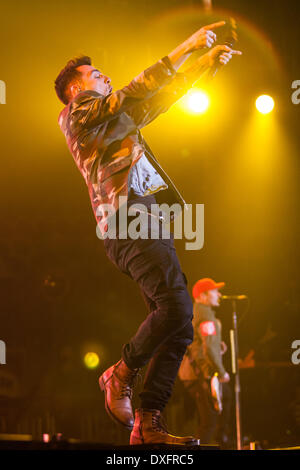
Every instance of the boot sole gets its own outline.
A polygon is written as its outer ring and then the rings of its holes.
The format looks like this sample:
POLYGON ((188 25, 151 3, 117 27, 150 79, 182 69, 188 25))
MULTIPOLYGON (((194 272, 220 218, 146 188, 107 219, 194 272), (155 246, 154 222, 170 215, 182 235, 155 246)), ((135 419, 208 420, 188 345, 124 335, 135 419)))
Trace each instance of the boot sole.
POLYGON ((200 444, 200 439, 197 439, 185 442, 186 443, 180 442, 182 443, 170 442, 152 442, 154 443, 149 442, 145 442, 142 440, 138 438, 133 438, 131 437, 130 441, 130 445, 163 445, 182 446, 199 446, 200 444))
POLYGON ((104 393, 105 399, 105 409, 107 413, 114 422, 121 425, 127 429, 127 430, 132 431, 133 427, 134 426, 130 426, 119 420, 111 411, 108 405, 107 400, 105 384, 103 378, 103 376, 100 376, 99 380, 99 384, 100 388, 104 393))

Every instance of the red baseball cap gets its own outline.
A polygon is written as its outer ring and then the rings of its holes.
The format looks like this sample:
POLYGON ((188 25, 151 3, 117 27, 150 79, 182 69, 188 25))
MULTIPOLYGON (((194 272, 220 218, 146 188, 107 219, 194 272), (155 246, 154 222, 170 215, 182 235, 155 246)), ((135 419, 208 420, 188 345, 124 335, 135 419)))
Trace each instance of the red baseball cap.
POLYGON ((219 289, 225 286, 225 283, 223 282, 216 283, 215 281, 209 278, 204 278, 199 280, 194 284, 192 292, 193 296, 195 299, 203 292, 214 289, 219 289))

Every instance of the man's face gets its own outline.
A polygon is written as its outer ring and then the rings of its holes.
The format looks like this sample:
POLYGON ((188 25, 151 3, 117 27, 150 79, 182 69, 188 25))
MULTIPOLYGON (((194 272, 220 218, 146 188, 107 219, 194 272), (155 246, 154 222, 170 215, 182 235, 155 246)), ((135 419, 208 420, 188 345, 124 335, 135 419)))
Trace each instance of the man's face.
POLYGON ((81 65, 77 69, 82 75, 81 79, 84 90, 93 90, 99 93, 104 96, 106 96, 111 93, 112 89, 111 82, 110 78, 100 72, 99 70, 92 66, 88 65, 81 65))
POLYGON ((216 289, 212 289, 207 292, 207 294, 208 304, 211 306, 216 307, 220 305, 221 294, 217 288, 216 289))

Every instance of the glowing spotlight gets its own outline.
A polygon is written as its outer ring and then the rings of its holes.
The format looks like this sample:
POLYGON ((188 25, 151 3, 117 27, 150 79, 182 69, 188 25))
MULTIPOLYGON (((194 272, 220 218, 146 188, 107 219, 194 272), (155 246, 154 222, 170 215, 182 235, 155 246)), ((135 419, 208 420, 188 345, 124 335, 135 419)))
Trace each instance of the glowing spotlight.
POLYGON ((270 113, 273 109, 275 104, 273 99, 271 96, 267 95, 262 95, 258 97, 256 101, 256 107, 259 112, 263 114, 267 114, 270 113))
POLYGON ((196 113, 204 113, 208 108, 210 103, 207 94, 201 91, 196 91, 198 92, 192 92, 188 97, 188 105, 191 110, 196 113))
POLYGON ((97 368, 100 362, 100 360, 98 354, 94 352, 89 352, 85 354, 84 359, 85 366, 89 369, 93 369, 97 368))

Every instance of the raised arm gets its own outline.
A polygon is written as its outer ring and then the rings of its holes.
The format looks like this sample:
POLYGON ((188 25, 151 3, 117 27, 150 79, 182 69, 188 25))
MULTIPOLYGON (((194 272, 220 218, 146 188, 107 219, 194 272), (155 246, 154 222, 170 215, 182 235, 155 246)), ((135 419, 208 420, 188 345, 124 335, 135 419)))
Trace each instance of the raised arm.
POLYGON ((78 94, 70 105, 69 125, 72 131, 76 133, 79 127, 92 128, 104 122, 115 118, 124 112, 150 98, 164 86, 170 82, 172 78, 176 73, 168 57, 165 57, 144 71, 132 80, 128 85, 121 89, 104 96, 92 90, 86 90, 78 94))
POLYGON ((233 50, 225 45, 221 45, 215 47, 199 58, 183 73, 179 73, 174 76, 170 84, 166 86, 151 98, 142 102, 139 106, 132 107, 128 110, 128 114, 132 117, 138 127, 141 128, 145 126, 155 119, 160 114, 167 111, 173 103, 174 103, 184 95, 197 81, 206 76, 206 73, 217 64, 226 65, 235 53, 236 54, 240 55, 242 52, 233 50))
POLYGON ((122 113, 141 105, 144 101, 148 100, 152 97, 172 81, 176 74, 176 70, 180 67, 193 51, 206 47, 210 48, 216 39, 216 35, 212 30, 223 25, 226 22, 223 21, 206 26, 204 26, 178 46, 165 57, 144 71, 135 78, 125 87, 106 96, 99 95, 91 90, 86 90, 76 96, 72 103, 71 102, 69 125, 73 132, 77 132, 80 127, 92 128, 104 122, 115 118, 122 113))
POLYGON ((226 45, 218 45, 196 60, 184 73, 187 78, 189 86, 191 86, 201 79, 205 73, 214 67, 218 64, 222 65, 226 65, 232 57, 232 55, 240 55, 243 53, 240 51, 234 50, 226 45))
POLYGON ((206 48, 210 48, 217 39, 216 34, 212 31, 224 25, 226 21, 221 21, 202 27, 178 46, 170 53, 169 52, 168 57, 173 66, 173 68, 177 71, 183 64, 191 54, 193 52, 199 49, 206 48))

